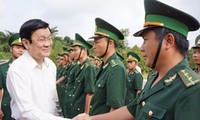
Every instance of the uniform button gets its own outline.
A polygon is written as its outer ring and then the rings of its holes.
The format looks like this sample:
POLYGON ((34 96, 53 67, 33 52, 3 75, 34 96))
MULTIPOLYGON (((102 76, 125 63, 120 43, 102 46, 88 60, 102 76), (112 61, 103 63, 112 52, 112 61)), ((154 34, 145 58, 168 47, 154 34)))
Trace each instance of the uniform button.
POLYGON ((68 95, 71 97, 71 94, 68 95))
POLYGON ((142 101, 142 106, 145 106, 145 101, 142 101))
POLYGON ((65 94, 67 92, 65 89, 65 94))
POLYGON ((90 110, 92 107, 92 105, 90 105, 90 110))
POLYGON ((148 114, 150 115, 148 116, 152 116, 153 114, 154 113, 150 110, 148 114))
POLYGON ((71 96, 74 97, 74 95, 71 96))
POLYGON ((74 90, 76 88, 74 85, 74 90))
POLYGON ((98 84, 98 88, 99 87, 102 85, 98 84))
POLYGON ((6 104, 3 105, 6 106, 6 104))
POLYGON ((80 108, 77 108, 78 111, 80 111, 80 108))
POLYGON ((70 105, 72 106, 74 104, 71 103, 70 105))

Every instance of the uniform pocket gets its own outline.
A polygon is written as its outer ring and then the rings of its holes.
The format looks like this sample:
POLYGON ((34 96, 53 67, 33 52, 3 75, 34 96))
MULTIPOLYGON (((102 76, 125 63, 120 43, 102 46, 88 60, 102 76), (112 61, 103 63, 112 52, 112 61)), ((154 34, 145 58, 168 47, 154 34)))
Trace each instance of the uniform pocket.
POLYGON ((143 117, 145 117, 145 120, 149 119, 150 120, 161 120, 164 116, 166 114, 167 108, 161 105, 155 104, 156 103, 147 102, 143 107, 143 117))

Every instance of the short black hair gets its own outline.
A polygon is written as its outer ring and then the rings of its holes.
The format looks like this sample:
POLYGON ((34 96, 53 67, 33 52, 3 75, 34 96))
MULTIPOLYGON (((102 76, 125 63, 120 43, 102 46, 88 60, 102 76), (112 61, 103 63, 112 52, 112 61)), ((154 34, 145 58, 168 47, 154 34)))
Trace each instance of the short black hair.
POLYGON ((159 40, 163 39, 163 36, 169 33, 173 34, 174 36, 176 45, 180 53, 181 53, 184 57, 186 53, 189 48, 189 42, 186 37, 179 33, 173 30, 167 28, 161 27, 157 27, 152 30, 155 32, 157 40, 158 39, 159 40))
POLYGON ((51 33, 51 29, 49 28, 49 24, 44 21, 43 21, 40 19, 31 19, 27 21, 21 26, 20 30, 19 34, 20 33, 21 40, 23 38, 24 38, 30 41, 31 44, 32 42, 31 37, 34 32, 39 29, 44 28, 48 28, 50 31, 51 33))

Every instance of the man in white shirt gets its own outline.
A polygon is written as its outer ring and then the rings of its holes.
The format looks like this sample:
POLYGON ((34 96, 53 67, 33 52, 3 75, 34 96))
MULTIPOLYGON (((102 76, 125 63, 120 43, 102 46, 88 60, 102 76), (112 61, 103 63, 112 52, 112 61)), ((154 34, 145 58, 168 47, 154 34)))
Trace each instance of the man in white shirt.
POLYGON ((12 63, 8 71, 7 82, 7 87, 11 97, 11 103, 12 117, 17 120, 66 120, 66 119, 55 116, 56 110, 56 104, 57 99, 56 86, 56 67, 54 63, 48 58, 47 58, 50 54, 53 42, 51 36, 51 32, 49 26, 49 24, 39 19, 31 19, 23 24, 20 29, 20 36, 23 44, 27 51, 18 59, 12 63))

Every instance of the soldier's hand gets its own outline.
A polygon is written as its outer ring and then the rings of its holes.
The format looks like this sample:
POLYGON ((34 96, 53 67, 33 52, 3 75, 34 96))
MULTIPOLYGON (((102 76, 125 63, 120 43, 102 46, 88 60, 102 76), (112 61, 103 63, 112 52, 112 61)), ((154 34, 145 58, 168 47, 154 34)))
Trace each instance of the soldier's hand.
POLYGON ((83 114, 80 114, 73 118, 73 120, 92 120, 88 114, 84 113, 81 113, 83 114))
POLYGON ((2 120, 4 116, 4 112, 3 114, 2 110, 0 110, 0 120, 2 120))

